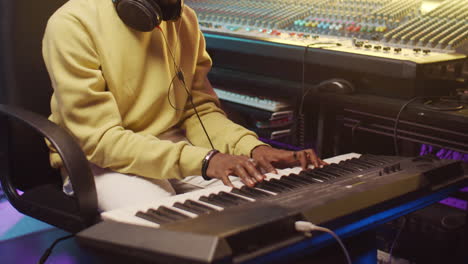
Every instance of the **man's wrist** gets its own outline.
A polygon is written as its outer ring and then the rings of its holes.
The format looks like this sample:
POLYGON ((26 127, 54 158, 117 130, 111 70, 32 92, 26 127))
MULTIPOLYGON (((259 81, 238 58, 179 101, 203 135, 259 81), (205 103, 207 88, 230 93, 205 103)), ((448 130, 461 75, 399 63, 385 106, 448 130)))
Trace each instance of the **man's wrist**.
POLYGON ((254 155, 254 151, 258 150, 258 148, 265 147, 270 147, 272 146, 265 144, 261 144, 263 145, 259 145, 253 148, 250 153, 250 158, 254 158, 253 155, 254 155))
POLYGON ((219 153, 219 151, 215 149, 212 149, 207 153, 202 162, 202 167, 201 176, 202 176, 204 180, 211 180, 211 179, 207 174, 208 167, 211 160, 215 155, 219 153))

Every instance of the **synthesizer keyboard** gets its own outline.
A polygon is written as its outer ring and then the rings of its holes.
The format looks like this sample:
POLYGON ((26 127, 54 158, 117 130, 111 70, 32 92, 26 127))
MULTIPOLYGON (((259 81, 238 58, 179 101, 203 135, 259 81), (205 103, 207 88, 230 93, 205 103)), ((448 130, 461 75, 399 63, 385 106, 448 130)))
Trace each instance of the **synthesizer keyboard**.
MULTIPOLYGON (((272 112, 276 112, 287 108, 291 108, 291 105, 285 102, 280 101, 267 98, 250 95, 231 91, 224 89, 218 88, 214 88, 214 90, 220 99, 223 100, 247 106, 264 110, 272 112)), ((292 111, 286 111, 289 113, 279 113, 278 115, 290 114, 292 114, 292 111)))
MULTIPOLYGON (((170 263, 177 263, 189 260, 201 263, 225 263, 222 261, 249 258, 278 244, 297 242, 298 234, 294 229, 294 222, 298 220, 306 220, 320 225, 332 223, 344 217, 366 210, 374 213, 383 210, 383 205, 394 200, 419 191, 432 192, 465 179, 460 162, 436 159, 430 156, 411 158, 365 155, 334 163, 324 167, 302 171, 297 168, 283 170, 277 174, 269 174, 267 180, 253 188, 244 186, 238 181, 234 183, 236 188, 219 185, 215 187, 163 199, 150 204, 115 210, 102 213, 102 218, 107 221, 129 224, 133 230, 139 230, 139 226, 154 227, 165 240, 150 246, 150 255, 154 258, 170 259, 170 263), (199 245, 196 253, 181 252, 178 244, 184 239, 202 239, 206 245, 199 245), (174 241, 166 241, 166 235, 170 235, 174 241)), ((79 236, 80 240, 89 245, 100 247, 109 243, 105 238, 97 237, 92 228, 79 236)), ((122 243, 113 240, 112 245, 122 243)))

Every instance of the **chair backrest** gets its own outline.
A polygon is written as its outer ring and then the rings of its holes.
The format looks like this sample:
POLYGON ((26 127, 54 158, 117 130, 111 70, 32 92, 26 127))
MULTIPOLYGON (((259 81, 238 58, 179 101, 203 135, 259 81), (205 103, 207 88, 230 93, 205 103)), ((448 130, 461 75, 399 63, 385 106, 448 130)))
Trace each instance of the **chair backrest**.
MULTIPOLYGON (((2 31, 1 40, 3 44, 2 51, 2 60, 4 76, 4 85, 0 100, 4 103, 21 107, 47 117, 50 113, 50 98, 52 91, 49 78, 42 57, 42 38, 45 28, 48 19, 57 8, 64 4, 67 0, 54 0, 40 1, 18 0, 12 1, 2 0, 2 5, 0 9, 2 22, 2 31)), ((17 175, 12 179, 19 189, 27 189, 45 181, 52 182, 58 182, 57 172, 51 169, 48 163, 47 149, 40 135, 15 123, 10 125, 10 135, 7 140, 10 146, 8 156, 12 159, 11 170, 17 175), (34 177, 39 172, 45 176, 40 178, 34 177)))
MULTIPOLYGON (((22 110, 27 110, 41 116, 32 116, 32 120, 37 120, 36 124, 44 124, 46 130, 34 129, 35 125, 22 122, 21 118, 11 118, 14 114, 8 118, 0 114, 0 174, 0 179, 8 179, 10 186, 6 192, 13 206, 21 212, 72 232, 78 231, 90 223, 97 211, 95 207, 95 196, 94 181, 89 189, 90 199, 85 198, 85 202, 77 201, 78 196, 73 198, 62 195, 61 188, 62 181, 58 170, 50 167, 49 160, 49 152, 44 139, 44 131, 54 131, 53 124, 49 124, 37 117, 47 118, 50 113, 50 99, 52 92, 51 83, 42 56, 42 40, 47 21, 54 12, 68 0, 52 0, 42 1, 20 0, 0 0, 0 104, 11 106, 20 109, 19 114, 23 114, 22 110), (12 186, 25 192, 21 200, 13 194, 12 186), (62 220, 63 212, 66 217, 62 220)), ((70 148, 81 161, 84 156, 79 148, 73 144, 70 148)), ((70 137, 60 132, 60 139, 70 137)), ((85 168, 84 172, 87 177, 89 169, 85 168)), ((1 112, 5 112, 2 106, 1 112)))

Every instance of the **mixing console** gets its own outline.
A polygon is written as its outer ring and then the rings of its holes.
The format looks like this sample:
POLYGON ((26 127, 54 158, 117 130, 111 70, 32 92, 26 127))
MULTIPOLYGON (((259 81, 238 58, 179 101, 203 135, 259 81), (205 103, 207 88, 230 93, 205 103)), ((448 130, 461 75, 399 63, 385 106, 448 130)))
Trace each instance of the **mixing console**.
POLYGON ((417 96, 449 95, 456 85, 457 80, 462 80, 468 71, 467 55, 468 51, 468 0, 276 0, 186 0, 187 4, 195 10, 198 16, 201 30, 204 32, 210 54, 215 56, 217 66, 231 69, 296 81, 295 73, 287 74, 280 69, 287 63, 291 65, 309 65, 309 82, 318 82, 328 78, 342 77, 349 80, 357 87, 359 92, 402 98, 410 98, 417 96), (242 57, 252 59, 247 65, 242 57), (272 58, 277 61, 285 61, 273 65, 272 58), (447 81, 451 81, 451 87, 447 86, 447 81), (237 56, 242 54, 248 57, 237 56))
POLYGON ((408 48, 416 53, 421 52, 427 55, 431 52, 451 53, 456 52, 465 53, 468 45, 468 0, 447 0, 437 5, 433 4, 430 11, 422 0, 275 0, 241 0, 237 1, 219 0, 189 0, 185 2, 197 12, 202 30, 209 32, 226 33, 241 36, 264 38, 278 42, 295 42, 300 45, 318 39, 343 43, 344 40, 353 40, 353 45, 364 47, 366 42, 374 42, 371 47, 377 46, 376 50, 388 51, 392 48, 397 47, 397 51, 403 48, 408 48))

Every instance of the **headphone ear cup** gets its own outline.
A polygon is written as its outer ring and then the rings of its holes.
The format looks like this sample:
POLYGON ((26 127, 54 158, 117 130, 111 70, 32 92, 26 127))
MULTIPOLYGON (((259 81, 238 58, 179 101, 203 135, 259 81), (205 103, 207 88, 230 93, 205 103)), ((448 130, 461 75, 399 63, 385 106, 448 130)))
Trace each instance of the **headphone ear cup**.
POLYGON ((152 31, 155 27, 159 26, 163 18, 163 14, 161 9, 154 1, 142 0, 121 0, 115 4, 117 12, 122 21, 127 25, 132 28, 139 31, 146 32, 152 31))

